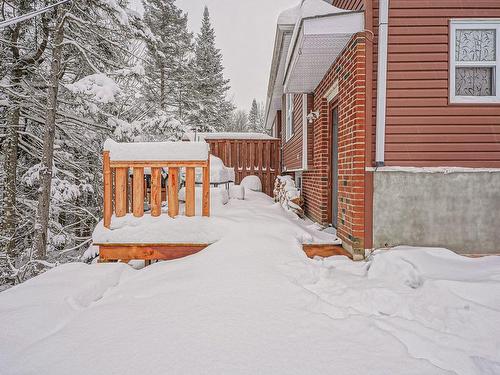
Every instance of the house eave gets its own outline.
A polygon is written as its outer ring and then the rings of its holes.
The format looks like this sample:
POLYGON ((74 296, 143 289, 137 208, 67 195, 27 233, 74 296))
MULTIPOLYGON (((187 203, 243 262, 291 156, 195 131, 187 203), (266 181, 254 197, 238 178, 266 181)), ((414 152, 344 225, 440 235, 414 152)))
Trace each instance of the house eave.
POLYGON ((271 110, 274 99, 277 86, 281 86, 283 81, 283 73, 279 75, 280 65, 284 64, 286 55, 288 51, 288 47, 285 42, 287 37, 290 38, 294 28, 295 24, 278 24, 276 31, 275 42, 274 46, 268 85, 266 104, 265 110, 266 128, 270 129, 274 119, 274 115, 271 110))
POLYGON ((332 64, 345 47, 352 36, 356 33, 364 30, 364 11, 342 11, 330 14, 303 18, 295 29, 292 39, 292 45, 288 53, 283 84, 285 93, 308 93, 313 92, 332 64))

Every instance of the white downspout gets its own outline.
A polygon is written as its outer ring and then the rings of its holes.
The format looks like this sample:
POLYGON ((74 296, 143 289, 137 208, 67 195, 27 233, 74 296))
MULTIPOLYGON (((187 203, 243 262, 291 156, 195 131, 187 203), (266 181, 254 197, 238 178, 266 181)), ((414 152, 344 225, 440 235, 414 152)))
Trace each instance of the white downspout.
POLYGON ((387 62, 388 38, 389 0, 379 0, 379 17, 378 50, 378 62, 377 85, 377 98, 376 121, 376 166, 383 166, 385 161, 385 128, 386 124, 387 80, 387 62))
POLYGON ((303 104, 302 102, 303 110, 303 125, 302 123, 303 129, 303 134, 302 138, 303 142, 302 147, 302 169, 307 171, 308 167, 308 119, 307 114, 308 116, 307 109, 307 94, 303 94, 303 104))

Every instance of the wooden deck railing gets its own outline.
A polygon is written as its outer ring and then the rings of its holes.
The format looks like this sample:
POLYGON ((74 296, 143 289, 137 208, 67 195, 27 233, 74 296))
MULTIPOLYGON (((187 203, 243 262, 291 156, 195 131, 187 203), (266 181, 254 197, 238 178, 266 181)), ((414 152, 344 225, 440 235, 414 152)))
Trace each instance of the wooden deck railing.
POLYGON ((162 180, 161 176, 162 168, 168 168, 168 184, 167 189, 168 215, 173 218, 179 214, 179 184, 180 170, 185 168, 185 216, 195 216, 196 210, 196 197, 195 188, 196 168, 201 168, 203 172, 202 176, 202 216, 210 216, 210 160, 194 161, 116 161, 110 160, 110 151, 103 152, 104 200, 104 227, 110 228, 113 209, 116 217, 122 217, 131 211, 135 217, 142 217, 144 213, 144 203, 147 196, 147 187, 145 183, 145 168, 151 168, 151 185, 150 196, 151 216, 156 217, 161 216, 162 198, 162 180), (131 189, 129 189, 129 174, 132 169, 131 189))

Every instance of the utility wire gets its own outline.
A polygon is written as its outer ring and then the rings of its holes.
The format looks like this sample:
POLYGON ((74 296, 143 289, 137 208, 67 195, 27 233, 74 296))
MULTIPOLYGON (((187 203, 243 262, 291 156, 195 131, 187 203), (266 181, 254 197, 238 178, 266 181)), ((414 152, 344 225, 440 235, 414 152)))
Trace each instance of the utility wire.
POLYGON ((55 4, 46 7, 39 10, 28 13, 17 17, 13 18, 0 22, 0 29, 16 24, 23 21, 28 20, 37 16, 45 13, 55 7, 69 2, 73 0, 62 0, 55 4))

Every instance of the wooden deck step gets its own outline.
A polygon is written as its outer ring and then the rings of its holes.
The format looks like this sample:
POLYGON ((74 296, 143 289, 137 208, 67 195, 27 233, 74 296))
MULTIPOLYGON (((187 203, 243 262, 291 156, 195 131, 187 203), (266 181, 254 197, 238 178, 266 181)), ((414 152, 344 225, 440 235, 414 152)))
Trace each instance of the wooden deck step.
POLYGON ((211 244, 177 244, 171 243, 169 244, 98 244, 99 248, 99 258, 102 262, 127 259, 128 260, 172 260, 192 255, 208 247, 211 244))
POLYGON ((330 244, 303 244, 303 250, 309 258, 313 258, 316 256, 324 257, 328 257, 336 255, 341 255, 349 257, 350 259, 354 259, 352 255, 340 245, 330 244))

